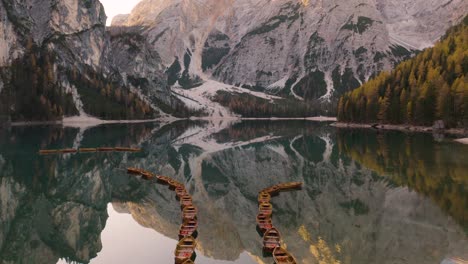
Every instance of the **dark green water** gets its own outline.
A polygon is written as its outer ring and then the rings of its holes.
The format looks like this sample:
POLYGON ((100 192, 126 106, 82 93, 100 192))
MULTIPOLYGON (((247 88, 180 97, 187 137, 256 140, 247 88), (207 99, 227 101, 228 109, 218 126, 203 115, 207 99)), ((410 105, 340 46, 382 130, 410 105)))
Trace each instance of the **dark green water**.
POLYGON ((172 263, 180 219, 180 212, 174 193, 165 187, 126 175, 124 168, 134 166, 173 177, 185 183, 199 209, 198 249, 196 263, 273 263, 272 259, 262 257, 261 240, 255 229, 258 190, 277 183, 291 181, 304 181, 304 190, 286 193, 273 198, 274 214, 273 220, 290 252, 302 263, 455 263, 452 259, 468 260, 468 146, 454 143, 447 139, 437 143, 431 135, 359 130, 339 130, 320 123, 297 121, 248 121, 232 124, 220 122, 184 122, 169 125, 155 124, 110 125, 85 129, 53 127, 14 127, 0 132, 0 263, 16 264, 23 263, 172 263), (142 153, 120 153, 69 154, 64 156, 38 156, 38 149, 129 145, 143 147, 142 153))

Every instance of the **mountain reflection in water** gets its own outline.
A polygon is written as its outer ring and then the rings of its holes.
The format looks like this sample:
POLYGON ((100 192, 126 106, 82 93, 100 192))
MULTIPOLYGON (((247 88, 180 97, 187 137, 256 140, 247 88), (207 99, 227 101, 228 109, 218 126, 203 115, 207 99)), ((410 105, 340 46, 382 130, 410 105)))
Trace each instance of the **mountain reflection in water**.
POLYGON ((284 193, 273 199, 275 225, 281 232, 289 251, 302 263, 439 263, 452 257, 468 260, 468 173, 467 146, 446 142, 435 142, 430 135, 358 130, 338 130, 325 124, 305 121, 246 121, 235 123, 182 121, 168 125, 158 124, 107 125, 86 129, 53 127, 15 127, 0 132, 0 263, 109 263, 109 259, 139 263, 168 263, 172 260, 180 222, 180 211, 174 194, 164 186, 146 182, 125 174, 125 167, 133 166, 167 175, 185 183, 199 209, 199 231, 196 263, 270 263, 274 261, 262 257, 262 242, 255 229, 258 190, 280 182, 304 181, 303 191, 284 193), (38 149, 49 148, 112 146, 131 146, 143 147, 140 153, 69 154, 62 156, 37 156, 38 149))

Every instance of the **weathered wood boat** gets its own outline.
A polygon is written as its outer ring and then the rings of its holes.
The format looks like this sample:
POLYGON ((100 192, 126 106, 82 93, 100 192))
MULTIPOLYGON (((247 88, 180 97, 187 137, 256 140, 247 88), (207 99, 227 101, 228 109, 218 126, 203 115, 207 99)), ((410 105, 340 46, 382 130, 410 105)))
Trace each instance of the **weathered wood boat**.
POLYGON ((168 184, 168 182, 170 179, 170 178, 165 176, 159 175, 156 176, 156 177, 159 183, 162 184, 168 184))
POLYGON ((281 237, 279 232, 276 228, 272 227, 274 228, 269 229, 264 233, 263 240, 263 247, 264 251, 269 252, 273 252, 274 249, 281 246, 281 237))
POLYGON ((195 234, 197 230, 198 225, 198 221, 195 219, 188 219, 190 220, 185 220, 183 224, 181 226, 179 230, 179 239, 190 236, 195 237, 195 234))
POLYGON ((127 168, 127 172, 128 174, 139 175, 141 174, 142 170, 137 168, 129 167, 131 168, 127 168))
POLYGON ((178 181, 173 179, 169 179, 168 182, 169 186, 173 188, 175 188, 179 186, 183 186, 183 184, 178 181))
POLYGON ((95 148, 80 148, 79 151, 80 152, 84 153, 97 152, 97 149, 95 148))
POLYGON ((183 219, 186 220, 195 219, 197 215, 197 208, 193 205, 189 205, 185 207, 184 206, 182 213, 183 215, 183 219))
POLYGON ((194 262, 190 259, 185 261, 181 264, 194 264, 194 262))
POLYGON ((265 202, 269 203, 271 199, 271 195, 267 192, 260 192, 258 198, 258 202, 260 203, 265 202))
POLYGON ((269 193, 271 196, 279 194, 280 188, 279 189, 278 185, 273 185, 275 186, 272 186, 263 190, 265 192, 269 193))
POLYGON ((150 173, 152 172, 145 171, 141 171, 140 174, 141 175, 143 179, 148 180, 150 180, 154 178, 155 177, 154 174, 150 173))
POLYGON ((271 203, 262 202, 264 203, 260 203, 259 208, 259 213, 261 213, 267 216, 271 216, 273 211, 273 208, 271 203))
POLYGON ((41 150, 40 149, 39 154, 44 155, 57 154, 58 152, 58 150, 41 150))
POLYGON ((283 191, 298 189, 302 188, 303 183, 301 182, 289 182, 291 183, 287 183, 279 184, 278 187, 283 191))
POLYGON ((285 249, 281 247, 278 247, 274 249, 273 253, 273 257, 275 261, 276 264, 295 264, 297 263, 294 257, 285 249))
POLYGON ((77 149, 63 149, 59 151, 62 153, 76 153, 77 151, 77 149))
POLYGON ((175 254, 175 262, 176 264, 180 264, 186 262, 186 261, 191 259, 195 251, 196 243, 195 239, 193 237, 189 236, 188 236, 179 241, 174 254, 175 254))
POLYGON ((262 214, 264 213, 259 213, 256 219, 257 225, 261 232, 263 233, 268 230, 272 228, 273 228, 273 226, 271 216, 267 215, 262 214))
POLYGON ((184 186, 177 186, 175 189, 176 195, 179 199, 186 194, 187 194, 187 191, 184 186))
POLYGON ((187 206, 193 205, 192 200, 192 199, 191 195, 187 194, 186 194, 180 197, 180 204, 182 208, 185 208, 187 206))

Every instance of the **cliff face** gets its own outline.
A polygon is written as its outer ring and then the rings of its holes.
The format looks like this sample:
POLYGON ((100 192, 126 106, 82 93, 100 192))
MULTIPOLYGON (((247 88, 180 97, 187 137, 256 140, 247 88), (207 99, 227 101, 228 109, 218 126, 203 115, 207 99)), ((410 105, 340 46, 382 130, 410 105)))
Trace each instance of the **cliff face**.
POLYGON ((459 21, 467 11, 468 5, 465 1, 410 1, 400 0, 386 1, 364 0, 342 1, 324 1, 318 0, 296 1, 289 0, 271 1, 264 0, 246 1, 210 0, 190 1, 144 0, 130 14, 113 20, 113 26, 145 26, 146 30, 142 34, 161 55, 163 63, 169 66, 175 62, 174 57, 180 61, 180 75, 192 77, 197 76, 212 78, 230 84, 307 99, 330 99, 366 81, 378 72, 391 69, 397 63, 410 56, 416 51, 431 45, 442 35, 449 26, 459 21))

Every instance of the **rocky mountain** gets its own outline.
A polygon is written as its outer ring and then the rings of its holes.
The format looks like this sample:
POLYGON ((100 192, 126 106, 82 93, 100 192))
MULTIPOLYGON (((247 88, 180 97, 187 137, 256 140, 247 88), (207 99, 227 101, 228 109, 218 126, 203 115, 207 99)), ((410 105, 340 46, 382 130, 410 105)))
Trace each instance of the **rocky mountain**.
POLYGON ((175 68, 179 82, 183 87, 189 88, 199 83, 198 78, 211 78, 224 83, 300 99, 332 99, 346 91, 357 87, 380 71, 391 69, 399 62, 411 56, 416 52, 433 44, 445 31, 448 27, 461 20, 468 11, 468 2, 461 0, 425 1, 393 0, 354 0, 350 1, 296 0, 240 0, 236 1, 224 0, 177 1, 169 0, 142 0, 130 14, 117 17, 113 22, 112 26, 145 26, 142 35, 161 56, 163 64, 175 68))
POLYGON ((144 0, 129 14, 116 17, 111 28, 105 28, 106 16, 99 0, 26 0, 1 0, 0 8, 0 118, 16 121, 43 120, 56 120, 75 115, 105 119, 149 119, 169 115, 181 117, 200 115, 231 116, 247 115, 274 116, 307 116, 327 113, 340 94, 358 86, 380 71, 391 69, 395 64, 434 43, 450 25, 458 22, 467 12, 468 4, 462 0, 424 1, 394 0, 390 1, 376 0, 329 1, 315 0, 238 0, 206 0, 192 1, 170 0, 144 0), (253 109, 246 114, 238 105, 245 105, 253 109), (279 98, 265 100, 264 92, 279 98))

